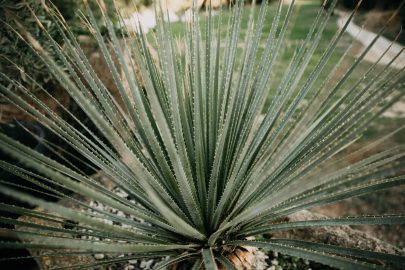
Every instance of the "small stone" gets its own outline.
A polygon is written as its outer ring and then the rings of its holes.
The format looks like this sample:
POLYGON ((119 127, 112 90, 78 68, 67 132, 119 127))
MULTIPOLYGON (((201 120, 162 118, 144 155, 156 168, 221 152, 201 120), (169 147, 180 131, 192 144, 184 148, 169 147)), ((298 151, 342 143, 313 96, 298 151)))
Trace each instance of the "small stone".
POLYGON ((137 262, 137 260, 129 260, 128 263, 132 264, 136 264, 137 262))
POLYGON ((104 259, 105 255, 103 254, 94 254, 94 258, 97 260, 99 260, 104 259))
POLYGON ((279 264, 278 260, 274 259, 275 260, 271 260, 271 264, 274 265, 278 265, 279 264))
POLYGON ((102 210, 104 209, 104 205, 96 201, 91 201, 89 204, 90 206, 98 210, 102 210))
POLYGON ((126 191, 121 190, 120 191, 116 193, 116 195, 122 198, 124 198, 128 197, 128 193, 124 192, 126 191))
POLYGON ((141 261, 140 268, 145 269, 150 269, 153 263, 153 260, 149 260, 147 261, 141 261))
POLYGON ((132 226, 124 223, 120 225, 122 226, 122 227, 126 229, 133 227, 132 226))
POLYGON ((266 269, 269 270, 276 270, 275 266, 274 265, 272 266, 266 269))
POLYGON ((112 220, 104 219, 104 222, 110 225, 113 225, 113 221, 112 220))

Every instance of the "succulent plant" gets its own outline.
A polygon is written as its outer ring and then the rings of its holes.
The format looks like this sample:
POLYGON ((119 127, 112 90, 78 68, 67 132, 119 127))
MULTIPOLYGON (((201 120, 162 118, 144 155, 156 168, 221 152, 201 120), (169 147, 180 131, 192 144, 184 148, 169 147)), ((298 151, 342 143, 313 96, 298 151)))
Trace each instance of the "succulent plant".
MULTIPOLYGON (((79 131, 70 122, 80 125, 82 121, 66 111, 66 119, 52 112, 23 85, 2 73, 2 77, 19 89, 18 94, 1 84, 0 93, 73 147, 82 155, 83 162, 87 162, 131 198, 123 197, 73 166, 54 161, 0 132, 0 149, 20 162, 15 164, 1 160, 0 167, 38 185, 56 198, 69 201, 73 208, 50 202, 28 193, 24 187, 1 181, 0 193, 36 207, 32 209, 0 203, 3 211, 26 215, 48 223, 27 221, 2 217, 1 222, 17 226, 3 231, 16 232, 21 241, 5 241, 0 243, 1 248, 23 248, 46 250, 41 256, 57 256, 107 254, 112 256, 87 264, 71 265, 72 268, 88 268, 143 258, 167 257, 155 269, 188 263, 192 269, 237 269, 232 262, 232 255, 243 247, 262 248, 311 260, 343 269, 381 269, 381 261, 397 264, 404 263, 405 256, 291 239, 265 239, 260 236, 269 232, 323 226, 374 224, 404 224, 405 215, 358 216, 290 222, 283 222, 283 218, 295 212, 404 184, 404 145, 389 147, 350 164, 345 161, 358 154, 369 153, 386 139, 402 131, 403 126, 351 154, 341 152, 358 139, 370 123, 404 95, 404 69, 396 70, 387 65, 379 69, 376 62, 353 81, 349 80, 374 42, 335 80, 336 71, 347 54, 340 55, 321 84, 315 83, 331 60, 335 50, 356 10, 352 12, 345 26, 334 35, 314 66, 309 65, 332 11, 320 9, 305 40, 300 43, 277 85, 273 85, 275 64, 282 53, 289 24, 294 17, 294 0, 287 7, 279 0, 269 32, 262 33, 269 5, 263 3, 257 13, 252 8, 240 62, 237 61, 241 22, 244 10, 243 1, 238 1, 233 7, 227 26, 222 26, 222 9, 216 19, 208 7, 205 28, 201 28, 198 13, 194 10, 191 23, 186 24, 184 39, 175 39, 170 26, 164 19, 166 13, 158 9, 158 25, 153 36, 158 58, 152 56, 148 40, 142 30, 120 37, 107 15, 103 17, 109 36, 104 39, 91 8, 87 5, 87 15, 83 21, 98 43, 121 95, 119 102, 115 99, 97 77, 68 26, 53 8, 48 10, 65 45, 62 49, 38 20, 38 25, 53 45, 51 53, 44 49, 21 24, 16 26, 21 37, 38 55, 51 73, 85 112, 97 128, 97 133, 83 125, 79 131), (84 202, 73 193, 113 209, 109 211, 84 202), (262 34, 267 40, 263 49, 258 47, 262 34), (265 107, 265 99, 271 93, 271 104, 265 107), (116 52, 111 54, 107 48, 109 42, 116 52), (220 37, 223 29, 227 32, 225 41, 220 37), (119 60, 120 68, 114 64, 113 57, 119 60), (63 227, 68 219, 73 226, 63 227)), ((100 0, 100 10, 105 14, 105 7, 100 0)))

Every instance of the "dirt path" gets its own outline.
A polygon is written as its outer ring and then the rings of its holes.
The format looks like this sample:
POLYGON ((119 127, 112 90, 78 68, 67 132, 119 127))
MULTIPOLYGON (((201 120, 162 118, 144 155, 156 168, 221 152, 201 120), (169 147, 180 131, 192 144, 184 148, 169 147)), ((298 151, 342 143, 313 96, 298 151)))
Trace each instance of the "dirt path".
MULTIPOLYGON (((370 51, 366 54, 365 59, 367 61, 374 62, 378 61, 379 57, 389 48, 389 49, 380 61, 381 64, 387 64, 399 54, 398 58, 395 61, 391 66, 396 69, 400 69, 404 68, 405 56, 404 47, 398 43, 394 43, 386 38, 381 36, 380 36, 375 43, 370 49, 370 51)), ((377 35, 374 33, 356 25, 352 20, 346 29, 347 33, 363 45, 363 49, 358 53, 361 54, 374 39, 377 35)), ((340 18, 336 21, 339 28, 343 28, 346 22, 349 17, 349 14, 341 11, 336 11, 340 18)))
MULTIPOLYGON (((365 56, 364 60, 374 63, 378 60, 380 64, 385 65, 389 64, 396 56, 397 58, 391 65, 392 68, 399 69, 403 69, 405 66, 405 57, 404 46, 393 42, 384 37, 380 36, 365 56), (384 56, 379 60, 380 56, 384 54, 384 56)), ((357 25, 352 21, 351 21, 345 31, 363 46, 358 51, 357 56, 359 56, 373 41, 377 35, 376 34, 357 25)), ((386 111, 383 116, 392 118, 405 117, 405 101, 401 100, 394 105, 390 110, 386 111)), ((344 26, 349 17, 349 13, 337 10, 335 12, 339 17, 337 24, 340 29, 344 26)))

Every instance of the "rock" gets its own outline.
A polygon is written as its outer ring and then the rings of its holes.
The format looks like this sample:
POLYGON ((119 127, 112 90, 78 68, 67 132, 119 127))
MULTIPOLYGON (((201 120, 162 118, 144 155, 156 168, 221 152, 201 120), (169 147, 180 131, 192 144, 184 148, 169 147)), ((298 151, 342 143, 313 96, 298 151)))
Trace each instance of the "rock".
POLYGON ((166 12, 165 15, 164 19, 168 21, 169 22, 176 22, 180 20, 179 16, 173 11, 172 10, 168 10, 166 15, 166 12))
MULTIPOLYGON (((169 0, 165 1, 161 1, 161 3, 163 10, 167 10, 165 9, 171 10, 174 12, 181 12, 188 9, 192 7, 192 0, 169 0)), ((205 0, 197 0, 196 6, 198 10, 203 4, 205 0)))
POLYGON ((152 263, 153 265, 154 260, 150 260, 146 261, 141 261, 140 268, 143 269, 151 269, 152 263))
MULTIPOLYGON (((366 250, 396 254, 405 254, 405 252, 388 243, 386 243, 370 235, 359 230, 354 229, 349 226, 346 225, 342 226, 315 227, 312 229, 298 229, 287 231, 281 231, 273 233, 272 238, 300 239, 307 241, 311 241, 353 248, 358 248, 366 250)), ((287 221, 298 221, 318 219, 324 219, 328 218, 327 216, 315 213, 305 210, 287 216, 287 221)))
POLYGON ((189 24, 192 20, 192 11, 193 10, 189 9, 187 10, 186 10, 184 14, 183 13, 183 17, 182 15, 180 19, 182 22, 188 22, 189 24))
POLYGON ((142 13, 138 12, 134 12, 131 16, 130 18, 124 19, 124 23, 128 28, 128 30, 133 31, 138 33, 139 32, 139 27, 142 27, 141 28, 144 33, 148 33, 150 30, 156 26, 156 17, 154 12, 148 9, 147 9, 142 12, 142 13))
POLYGON ((117 192, 116 193, 119 197, 124 198, 128 197, 128 192, 127 194, 124 190, 120 190, 117 192))
POLYGON ((98 260, 104 259, 105 255, 103 254, 95 254, 94 257, 97 261, 98 260))
POLYGON ((205 0, 205 3, 204 3, 207 7, 210 3, 211 4, 212 8, 218 8, 222 5, 227 5, 228 3, 228 1, 226 0, 205 0))
MULTIPOLYGON (((162 6, 163 8, 167 8, 175 12, 180 12, 192 8, 193 2, 193 0, 169 0, 165 1, 162 1, 162 6)), ((211 4, 212 8, 218 8, 222 5, 226 5, 230 2, 227 0, 197 0, 196 7, 198 9, 199 9, 203 6, 208 6, 211 4)))
POLYGON ((143 17, 139 18, 142 20, 142 24, 149 28, 153 28, 155 27, 157 22, 156 21, 156 17, 155 12, 149 9, 147 9, 143 11, 141 15, 143 17))
MULTIPOLYGON (((343 226, 334 226, 316 227, 309 229, 297 229, 285 231, 280 231, 269 234, 270 238, 294 239, 341 246, 351 248, 356 248, 370 251, 394 254, 401 255, 405 255, 405 251, 398 248, 390 244, 380 240, 362 231, 351 228, 350 226, 345 225, 343 226)), ((287 216, 284 221, 299 221, 319 219, 325 219, 329 217, 319 214, 304 210, 287 216)))

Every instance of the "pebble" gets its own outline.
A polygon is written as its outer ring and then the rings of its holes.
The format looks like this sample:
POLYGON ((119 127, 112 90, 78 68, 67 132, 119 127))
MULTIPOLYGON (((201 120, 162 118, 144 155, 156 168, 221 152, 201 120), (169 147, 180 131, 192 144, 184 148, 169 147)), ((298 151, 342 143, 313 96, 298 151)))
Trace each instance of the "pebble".
POLYGON ((155 260, 150 260, 146 261, 142 261, 140 265, 140 268, 145 269, 150 269, 154 261, 155 260))
POLYGON ((110 225, 113 225, 113 221, 112 220, 104 219, 104 222, 110 225))
POLYGON ((121 190, 117 192, 116 191, 116 195, 122 198, 127 198, 128 197, 128 193, 124 192, 126 191, 121 190))
MULTIPOLYGON (((137 218, 132 215, 127 215, 123 212, 119 210, 105 205, 99 202, 93 200, 89 202, 89 206, 95 209, 88 209, 82 212, 86 214, 90 213, 94 215, 94 219, 101 221, 105 223, 113 225, 114 223, 113 221, 103 217, 99 216, 95 210, 101 210, 109 212, 120 217, 124 217, 152 226, 144 220, 137 218)), ((162 258, 139 260, 132 259, 127 261, 127 263, 119 265, 116 269, 117 266, 105 268, 107 269, 116 270, 118 269, 123 270, 133 270, 137 269, 142 270, 149 270, 153 269, 154 265, 164 260, 168 260, 170 256, 167 256, 162 258)), ((122 254, 114 256, 107 255, 99 253, 100 254, 93 254, 93 257, 97 260, 116 258, 121 258, 126 256, 130 256, 132 254, 122 254)), ((110 239, 101 239, 97 237, 83 235, 80 239, 97 241, 101 240, 106 242, 109 241, 113 241, 110 239)), ((126 198, 129 196, 126 192, 119 188, 116 188, 112 191, 117 194, 118 197, 126 198)), ((128 224, 115 222, 116 225, 121 227, 130 229, 132 226, 128 224)), ((117 243, 126 243, 126 240, 118 240, 117 243)), ((139 205, 141 205, 133 200, 132 199, 132 203, 139 205)), ((92 230, 87 229, 83 232, 92 232, 92 230)))
POLYGON ((105 255, 103 254, 94 254, 94 258, 97 260, 99 260, 104 259, 105 255))

